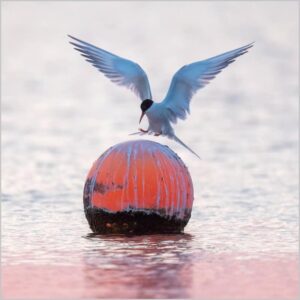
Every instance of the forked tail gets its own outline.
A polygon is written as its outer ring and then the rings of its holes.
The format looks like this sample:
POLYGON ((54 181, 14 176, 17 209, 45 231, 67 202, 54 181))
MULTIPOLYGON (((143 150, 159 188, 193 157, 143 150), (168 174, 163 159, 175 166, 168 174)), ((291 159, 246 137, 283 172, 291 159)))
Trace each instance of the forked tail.
POLYGON ((174 140, 183 146, 191 152, 201 160, 200 156, 191 149, 178 138, 177 136, 173 135, 172 138, 174 140))

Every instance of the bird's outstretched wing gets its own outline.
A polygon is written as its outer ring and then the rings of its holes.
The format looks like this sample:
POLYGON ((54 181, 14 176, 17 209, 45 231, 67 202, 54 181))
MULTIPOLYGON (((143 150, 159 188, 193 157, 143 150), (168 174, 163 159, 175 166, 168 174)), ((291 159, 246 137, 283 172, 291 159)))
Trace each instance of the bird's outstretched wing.
POLYGON ((205 60, 186 65, 177 71, 173 77, 167 94, 162 103, 165 107, 166 111, 166 115, 171 122, 176 123, 178 118, 181 119, 185 119, 188 111, 189 114, 189 106, 192 96, 196 93, 198 89, 202 88, 219 73, 239 56, 244 54, 254 45, 251 43, 242 47, 205 60))
POLYGON ((148 79, 146 74, 142 68, 138 64, 134 62, 120 57, 90 44, 74 37, 69 35, 72 40, 70 43, 75 47, 74 49, 78 50, 81 54, 89 62, 113 82, 119 85, 125 86, 131 90, 142 100, 148 99, 152 99, 150 87, 148 79))

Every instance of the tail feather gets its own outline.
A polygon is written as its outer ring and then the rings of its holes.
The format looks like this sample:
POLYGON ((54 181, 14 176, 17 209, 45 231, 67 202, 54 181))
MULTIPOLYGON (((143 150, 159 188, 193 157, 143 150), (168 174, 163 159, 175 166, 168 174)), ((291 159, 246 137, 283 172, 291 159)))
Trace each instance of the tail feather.
POLYGON ((191 152, 201 160, 200 156, 191 149, 185 144, 175 135, 173 135, 172 138, 174 140, 180 144, 184 147, 191 152))

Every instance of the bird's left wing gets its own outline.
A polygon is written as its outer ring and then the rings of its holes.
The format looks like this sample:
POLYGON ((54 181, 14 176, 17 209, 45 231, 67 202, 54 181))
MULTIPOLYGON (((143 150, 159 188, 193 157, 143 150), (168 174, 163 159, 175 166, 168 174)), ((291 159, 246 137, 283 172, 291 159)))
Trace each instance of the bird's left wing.
POLYGON ((138 64, 134 62, 120 57, 90 44, 74 37, 69 35, 69 36, 73 41, 70 42, 81 54, 89 62, 113 82, 119 85, 125 86, 131 90, 142 100, 148 99, 152 99, 150 87, 149 82, 147 76, 145 72, 138 64))
POLYGON ((189 106, 192 96, 201 88, 202 88, 219 73, 239 56, 247 52, 247 50, 253 46, 253 43, 252 43, 239 48, 202 61, 197 62, 184 66, 176 72, 172 79, 170 87, 166 96, 162 103, 165 108, 166 117, 173 123, 177 123, 177 118, 182 119, 186 119, 186 113, 189 112, 189 106))

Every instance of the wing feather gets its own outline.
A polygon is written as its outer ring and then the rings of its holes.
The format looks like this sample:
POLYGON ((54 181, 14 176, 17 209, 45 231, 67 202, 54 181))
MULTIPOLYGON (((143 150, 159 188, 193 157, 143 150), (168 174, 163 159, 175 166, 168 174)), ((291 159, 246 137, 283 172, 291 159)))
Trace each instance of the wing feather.
POLYGON ((148 99, 152 99, 151 91, 149 82, 147 76, 145 72, 138 64, 134 62, 113 54, 107 51, 69 35, 69 36, 73 41, 70 42, 74 47, 75 50, 79 51, 84 58, 101 72, 113 82, 119 85, 127 87, 131 90, 142 100, 148 99))
POLYGON ((218 74, 226 67, 230 64, 235 61, 236 58, 246 53, 253 45, 253 43, 241 47, 202 61, 197 62, 184 66, 176 72, 172 79, 168 92, 162 103, 165 107, 167 117, 172 123, 176 123, 178 118, 184 120, 189 112, 189 105, 192 98, 195 93, 206 85, 218 74))

